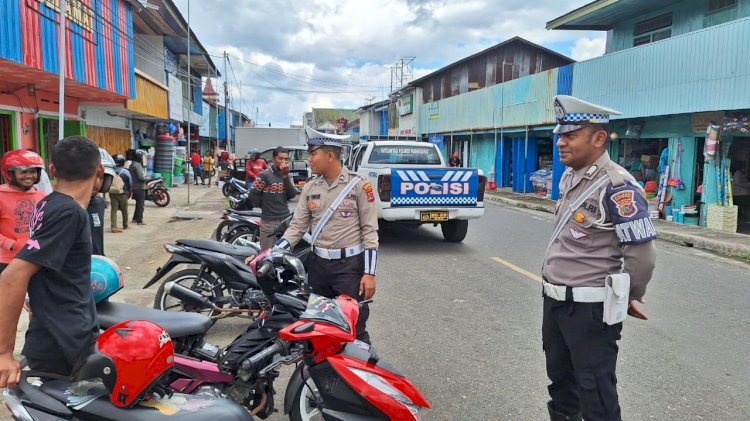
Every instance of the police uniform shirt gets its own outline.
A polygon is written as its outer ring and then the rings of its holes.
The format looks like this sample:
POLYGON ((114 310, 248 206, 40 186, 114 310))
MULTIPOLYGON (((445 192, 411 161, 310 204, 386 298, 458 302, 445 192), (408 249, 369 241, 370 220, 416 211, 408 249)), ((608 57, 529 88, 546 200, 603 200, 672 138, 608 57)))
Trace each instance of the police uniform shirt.
POLYGON ((653 241, 657 236, 649 217, 645 195, 636 182, 623 168, 610 160, 606 151, 595 163, 576 172, 570 168, 565 172, 560 182, 561 195, 555 207, 555 226, 559 223, 565 212, 589 187, 607 173, 625 183, 614 180, 593 192, 572 215, 557 238, 553 239, 544 262, 543 275, 547 282, 574 287, 603 287, 606 275, 624 272, 629 274, 631 279, 631 298, 636 299, 643 297, 655 265, 655 247, 653 241))
MULTIPOLYGON (((328 249, 339 249, 363 244, 365 250, 376 250, 378 246, 378 232, 377 210, 374 204, 375 199, 371 182, 364 180, 360 180, 339 205, 317 238, 315 246, 328 249)), ((313 232, 327 210, 333 203, 340 193, 357 174, 343 167, 340 174, 330 185, 322 176, 318 175, 312 178, 304 187, 300 195, 299 202, 290 226, 283 235, 282 240, 286 240, 293 248, 309 228, 313 232)))

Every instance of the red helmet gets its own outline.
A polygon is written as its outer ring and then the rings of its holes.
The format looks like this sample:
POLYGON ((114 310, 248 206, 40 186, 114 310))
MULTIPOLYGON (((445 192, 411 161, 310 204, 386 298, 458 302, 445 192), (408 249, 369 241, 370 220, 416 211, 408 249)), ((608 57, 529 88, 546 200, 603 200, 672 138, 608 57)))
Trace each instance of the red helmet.
POLYGON ((97 378, 101 379, 110 394, 110 400, 116 407, 129 408, 148 396, 153 386, 159 386, 174 365, 174 348, 169 334, 157 324, 147 321, 126 321, 115 325, 103 332, 96 340, 96 347, 90 355, 80 358, 73 369, 72 378, 74 382, 97 378))
POLYGON ((22 171, 33 168, 37 168, 37 182, 41 176, 41 171, 44 167, 44 160, 36 152, 25 150, 14 150, 6 153, 0 161, 0 169, 4 178, 7 183, 16 185, 16 183, 14 171, 22 171))

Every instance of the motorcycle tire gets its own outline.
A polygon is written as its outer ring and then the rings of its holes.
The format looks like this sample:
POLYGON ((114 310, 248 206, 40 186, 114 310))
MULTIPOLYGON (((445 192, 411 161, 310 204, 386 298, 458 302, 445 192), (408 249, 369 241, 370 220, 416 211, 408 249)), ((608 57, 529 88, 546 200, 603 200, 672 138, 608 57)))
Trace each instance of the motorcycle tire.
POLYGON ((296 392, 291 410, 289 416, 291 421, 302 421, 323 420, 321 411, 318 408, 311 400, 311 396, 313 396, 317 390, 317 387, 311 378, 308 378, 306 382, 301 385, 296 392))
POLYGON ((168 295, 165 290, 165 285, 169 282, 174 282, 183 286, 189 288, 213 299, 212 301, 224 295, 221 287, 215 285, 217 282, 214 276, 198 269, 184 269, 173 274, 163 281, 157 290, 154 301, 154 308, 164 311, 175 311, 196 312, 211 317, 215 316, 219 313, 214 309, 197 308, 191 305, 186 305, 175 298, 168 295), (177 304, 167 302, 170 299, 177 304), (197 280, 200 280, 200 284, 196 285, 197 280))
POLYGON ((258 226, 249 226, 236 229, 228 236, 226 242, 233 245, 240 246, 247 246, 241 242, 240 239, 244 240, 245 242, 258 243, 260 242, 260 234, 258 226))
POLYGON ((231 221, 222 221, 217 227, 215 233, 215 237, 214 237, 216 241, 224 241, 227 237, 228 232, 229 234, 229 228, 232 223, 231 221))
POLYGON ((156 187, 153 192, 153 202, 159 207, 165 207, 169 205, 171 199, 169 193, 167 189, 160 187, 156 187))
POLYGON ((233 191, 234 189, 232 185, 227 181, 222 187, 222 192, 225 197, 229 197, 233 191))

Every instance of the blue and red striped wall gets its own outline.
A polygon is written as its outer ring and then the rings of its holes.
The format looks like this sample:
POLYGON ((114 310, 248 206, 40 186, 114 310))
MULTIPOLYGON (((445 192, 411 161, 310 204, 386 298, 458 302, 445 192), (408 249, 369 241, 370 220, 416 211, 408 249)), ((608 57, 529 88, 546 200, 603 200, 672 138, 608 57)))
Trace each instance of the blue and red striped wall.
MULTIPOLYGON (((131 6, 123 0, 70 0, 71 5, 77 7, 76 20, 69 14, 66 23, 67 62, 65 72, 66 77, 84 84, 131 98, 135 95, 133 20, 131 6)), ((58 56, 59 12, 49 5, 58 5, 58 1, 32 0, 2 0, 0 4, 0 57, 55 74, 59 74, 58 56)))

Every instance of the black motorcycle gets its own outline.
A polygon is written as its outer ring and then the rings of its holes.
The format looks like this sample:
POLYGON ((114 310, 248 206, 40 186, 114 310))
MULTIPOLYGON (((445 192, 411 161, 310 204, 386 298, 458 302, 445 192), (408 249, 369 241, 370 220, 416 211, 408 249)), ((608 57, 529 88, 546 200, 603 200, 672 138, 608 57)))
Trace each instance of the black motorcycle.
POLYGON ((259 229, 261 221, 261 210, 238 211, 231 209, 226 209, 221 218, 222 220, 217 227, 215 233, 215 240, 225 242, 232 244, 237 244, 237 239, 242 238, 245 242, 258 243, 260 234, 259 229))

